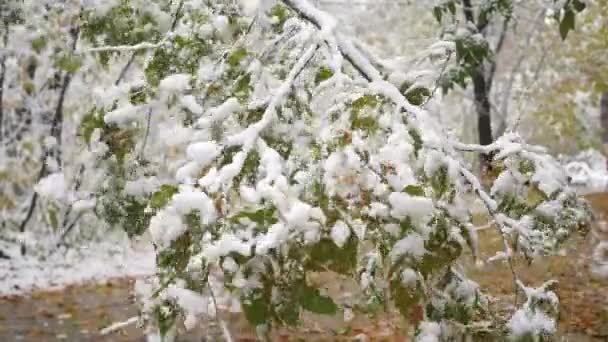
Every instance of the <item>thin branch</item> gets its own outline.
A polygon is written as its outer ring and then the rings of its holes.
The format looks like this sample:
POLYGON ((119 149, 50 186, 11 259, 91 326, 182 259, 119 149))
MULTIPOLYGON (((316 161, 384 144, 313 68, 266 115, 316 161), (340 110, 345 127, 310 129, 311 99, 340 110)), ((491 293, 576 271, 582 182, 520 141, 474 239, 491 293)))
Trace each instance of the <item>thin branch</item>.
POLYGON ((136 56, 136 53, 133 53, 126 64, 125 65, 121 70, 118 77, 114 83, 115 86, 119 85, 126 75, 127 72, 129 68, 130 68, 134 61, 136 56))
POLYGON ((175 16, 173 19, 171 26, 171 31, 174 31, 177 25, 178 21, 180 17, 181 12, 183 8, 184 0, 181 0, 179 4, 178 3, 178 8, 176 9, 175 16))
POLYGON ((163 46, 167 43, 166 39, 157 43, 143 42, 138 44, 132 45, 105 46, 90 48, 78 51, 75 52, 79 54, 98 52, 118 52, 135 51, 151 49, 155 49, 163 46))
POLYGON ((302 70, 306 66, 308 62, 314 55, 319 47, 319 45, 315 44, 309 48, 299 59, 294 65, 280 87, 275 92, 275 94, 266 109, 260 120, 254 124, 251 125, 243 131, 227 138, 228 146, 243 145, 246 150, 250 149, 259 136, 260 133, 270 124, 275 115, 277 109, 283 99, 292 88, 293 84, 302 70))
MULTIPOLYGON (((0 58, 0 143, 2 143, 4 134, 3 127, 4 116, 3 101, 4 83, 6 71, 6 55, 2 55, 0 58)), ((8 23, 4 20, 4 27, 5 31, 3 37, 3 44, 6 48, 8 40, 8 23)))
POLYGON ((509 26, 510 16, 504 19, 500 35, 496 46, 494 50, 494 56, 491 61, 490 65, 486 79, 486 83, 487 91, 490 92, 494 79, 497 67, 496 58, 500 53, 504 45, 506 38, 509 26))
POLYGON ((105 336, 117 331, 121 329, 137 322, 139 318, 138 316, 134 316, 124 321, 114 323, 107 327, 100 330, 99 335, 101 336, 105 336))
MULTIPOLYGON (((346 60, 368 81, 372 81, 381 79, 380 75, 372 65, 368 62, 369 65, 364 65, 360 60, 367 60, 363 58, 361 53, 350 43, 338 38, 338 47, 346 60)), ((314 25, 318 29, 322 31, 326 30, 324 20, 330 17, 325 13, 309 5, 308 2, 297 0, 282 0, 282 2, 296 12, 298 15, 314 25)), ((323 38, 327 41, 328 40, 327 31, 323 38)))
POLYGON ((208 279, 207 280, 207 286, 209 290, 213 303, 214 306, 216 323, 220 326, 226 342, 233 342, 233 340, 230 332, 224 320, 221 319, 219 314, 219 310, 214 292, 208 279))
POLYGON ((144 140, 141 147, 140 153, 138 158, 143 161, 144 157, 145 149, 147 144, 148 138, 150 131, 152 111, 151 107, 148 111, 147 116, 146 128, 145 131, 144 140))

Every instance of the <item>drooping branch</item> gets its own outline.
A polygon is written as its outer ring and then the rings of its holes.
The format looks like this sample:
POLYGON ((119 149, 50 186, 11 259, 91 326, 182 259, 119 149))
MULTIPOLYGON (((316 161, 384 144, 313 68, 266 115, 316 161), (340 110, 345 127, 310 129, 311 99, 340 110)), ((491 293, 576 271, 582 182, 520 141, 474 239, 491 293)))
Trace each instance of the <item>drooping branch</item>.
POLYGON ((263 130, 270 124, 273 119, 280 104, 292 88, 295 81, 300 73, 305 67, 309 61, 314 55, 319 47, 318 45, 313 45, 307 49, 304 53, 294 65, 284 81, 279 88, 275 92, 275 94, 264 112, 261 119, 241 132, 232 136, 228 137, 227 141, 228 145, 243 145, 246 150, 252 147, 255 141, 263 130))
MULTIPOLYGON (((506 235, 506 227, 516 228, 513 221, 497 211, 498 205, 494 199, 485 191, 478 178, 469 171, 453 154, 458 150, 465 150, 482 152, 486 154, 492 154, 501 148, 498 144, 482 141, 482 145, 469 145, 447 140, 446 146, 440 150, 458 166, 459 172, 471 186, 497 224, 497 229, 502 237, 504 248, 504 253, 513 276, 513 282, 517 283, 519 279, 514 269, 512 258, 512 251, 506 235)), ((406 110, 415 116, 425 115, 423 110, 410 104, 401 92, 395 86, 381 78, 380 73, 364 56, 354 45, 344 38, 338 38, 341 53, 370 83, 369 88, 377 91, 395 103, 398 107, 406 110)), ((318 28, 323 31, 323 22, 331 22, 327 18, 328 14, 317 9, 306 0, 281 0, 294 10, 303 18, 310 21, 318 28)), ((472 18, 472 9, 468 0, 462 0, 465 4, 465 15, 472 18)), ((485 81, 483 73, 479 73, 481 80, 485 81)), ((485 82, 480 82, 481 87, 485 90, 485 82)))

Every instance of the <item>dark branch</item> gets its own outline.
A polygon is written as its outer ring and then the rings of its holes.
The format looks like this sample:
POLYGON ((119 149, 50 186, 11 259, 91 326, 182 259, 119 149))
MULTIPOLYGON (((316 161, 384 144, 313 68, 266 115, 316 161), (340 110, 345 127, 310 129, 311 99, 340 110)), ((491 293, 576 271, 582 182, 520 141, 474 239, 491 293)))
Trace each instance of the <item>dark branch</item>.
POLYGON ((497 57, 500 53, 504 45, 506 38, 508 30, 510 18, 508 17, 504 19, 502 27, 498 41, 496 46, 494 50, 493 58, 492 58, 486 79, 486 84, 488 93, 492 87, 497 65, 496 60, 497 57))

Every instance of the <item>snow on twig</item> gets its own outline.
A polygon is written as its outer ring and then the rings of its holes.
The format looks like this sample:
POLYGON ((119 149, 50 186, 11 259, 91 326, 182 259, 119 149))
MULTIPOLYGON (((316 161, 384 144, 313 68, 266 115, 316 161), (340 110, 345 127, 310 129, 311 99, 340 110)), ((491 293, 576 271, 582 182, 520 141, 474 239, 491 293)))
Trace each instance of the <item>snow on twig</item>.
POLYGON ((135 316, 121 322, 116 322, 107 327, 100 330, 99 335, 101 336, 105 336, 117 331, 125 327, 135 323, 137 322, 139 318, 138 316, 135 316))
POLYGON ((104 52, 119 52, 134 51, 150 49, 155 49, 163 46, 167 44, 167 40, 163 40, 157 43, 143 42, 138 44, 132 45, 105 46, 91 48, 80 50, 75 53, 81 53, 104 52))

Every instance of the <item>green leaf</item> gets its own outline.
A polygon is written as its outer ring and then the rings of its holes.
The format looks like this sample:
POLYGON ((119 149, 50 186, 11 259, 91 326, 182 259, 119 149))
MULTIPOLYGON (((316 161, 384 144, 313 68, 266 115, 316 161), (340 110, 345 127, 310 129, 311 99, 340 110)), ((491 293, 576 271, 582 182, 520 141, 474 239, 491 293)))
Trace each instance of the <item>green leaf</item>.
POLYGON ((278 5, 273 6, 268 13, 268 17, 273 18, 277 18, 277 22, 273 24, 279 27, 282 27, 285 22, 289 17, 289 13, 286 7, 280 4, 276 4, 278 5))
POLYGON ((47 40, 45 36, 41 36, 32 40, 31 45, 33 50, 38 54, 45 48, 47 44, 47 40))
POLYGON ((333 72, 330 68, 323 66, 321 67, 320 67, 316 75, 315 76, 315 84, 317 85, 333 76, 333 72))
POLYGON ((303 309, 318 314, 328 315, 332 315, 336 313, 338 309, 337 305, 334 302, 330 297, 321 295, 319 290, 311 287, 307 285, 303 285, 300 289, 299 302, 303 309))
POLYGON ((423 196, 425 195, 423 187, 419 185, 407 185, 403 190, 403 191, 412 196, 423 196))
POLYGON ((48 210, 49 220, 51 225, 54 230, 56 230, 59 228, 58 217, 57 209, 53 206, 51 206, 48 210))
POLYGON ((84 116, 80 124, 79 132, 83 137, 86 143, 89 145, 92 134, 95 129, 102 129, 106 126, 101 112, 96 110, 97 109, 92 109, 88 114, 84 116))
POLYGON ((231 217, 230 220, 232 222, 238 223, 241 219, 246 218, 258 224, 258 228, 262 228, 265 232, 269 226, 278 222, 277 210, 275 206, 268 208, 262 208, 256 211, 250 212, 244 211, 237 214, 231 217))
POLYGON ((241 304, 247 321, 254 326, 266 324, 270 322, 271 316, 271 298, 263 289, 254 289, 251 293, 241 298, 241 304))
POLYGON ((235 84, 234 89, 234 93, 235 97, 243 103, 247 100, 253 88, 251 85, 251 73, 246 73, 238 78, 235 84))
POLYGON ((422 137, 420 135, 416 129, 412 128, 408 131, 413 141, 414 150, 414 154, 417 158, 419 152, 423 145, 422 137))
POLYGON ((565 40, 570 30, 573 30, 575 27, 575 15, 574 11, 571 10, 573 9, 566 9, 562 20, 559 27, 560 33, 562 40, 565 40))
POLYGON ((441 23, 442 19, 443 11, 441 7, 440 6, 437 6, 433 7, 433 14, 435 18, 438 23, 441 23))
POLYGON ((232 67, 238 67, 243 59, 247 57, 247 51, 244 47, 239 47, 228 56, 227 60, 228 64, 232 67))
POLYGON ((572 3, 573 8, 578 12, 584 11, 583 10, 586 8, 586 4, 583 2, 579 0, 573 0, 572 3))
POLYGON ((406 92, 405 95, 406 99, 412 104, 418 106, 422 105, 431 95, 431 91, 428 88, 424 87, 416 87, 406 92))
POLYGON ((69 73, 74 73, 78 71, 82 65, 82 61, 80 57, 73 55, 68 54, 64 54, 55 61, 54 66, 55 67, 69 73))
POLYGON ((408 318, 412 309, 420 302, 423 297, 424 293, 418 285, 414 285, 413 287, 407 287, 403 285, 399 276, 395 277, 397 278, 390 281, 390 289, 391 295, 396 307, 399 311, 404 317, 408 318))
POLYGON ((358 242, 357 238, 351 235, 351 236, 345 245, 341 248, 334 243, 332 239, 326 238, 321 239, 318 243, 314 244, 309 250, 309 257, 310 255, 309 265, 312 269, 319 270, 328 269, 338 273, 347 275, 352 273, 356 269, 357 259, 357 246, 358 242))
POLYGON ((152 209, 157 210, 161 209, 169 203, 174 194, 178 193, 178 188, 173 185, 163 184, 160 189, 153 194, 150 201, 149 205, 152 209))

